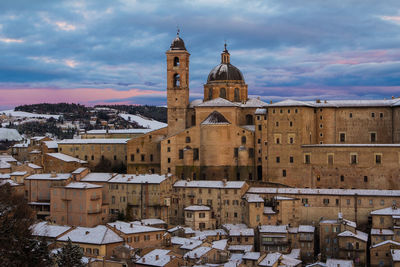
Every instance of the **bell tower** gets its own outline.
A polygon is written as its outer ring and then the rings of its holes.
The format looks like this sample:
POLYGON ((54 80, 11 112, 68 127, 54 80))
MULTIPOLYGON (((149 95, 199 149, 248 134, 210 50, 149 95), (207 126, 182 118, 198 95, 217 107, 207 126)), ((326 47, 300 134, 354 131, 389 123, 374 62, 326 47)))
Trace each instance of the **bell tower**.
POLYGON ((168 135, 172 135, 178 133, 186 128, 186 122, 187 110, 189 103, 189 54, 185 47, 184 41, 179 36, 179 29, 176 37, 172 42, 170 48, 166 53, 167 61, 167 97, 168 119, 168 135))

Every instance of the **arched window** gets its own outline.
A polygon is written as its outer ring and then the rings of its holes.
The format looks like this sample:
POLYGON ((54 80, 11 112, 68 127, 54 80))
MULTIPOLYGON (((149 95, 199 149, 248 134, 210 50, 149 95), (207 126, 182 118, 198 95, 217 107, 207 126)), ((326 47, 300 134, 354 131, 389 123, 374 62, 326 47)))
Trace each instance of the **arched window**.
POLYGON ((180 87, 180 75, 179 74, 175 74, 174 77, 174 87, 180 87))
POLYGON ((242 144, 246 144, 246 137, 244 136, 242 136, 241 140, 242 144))
POLYGON ((222 98, 226 98, 226 89, 225 88, 221 88, 220 91, 220 97, 222 98))
POLYGON ((208 94, 208 98, 210 101, 213 97, 213 89, 211 88, 209 88, 208 94))
POLYGON ((176 57, 174 59, 174 66, 179 66, 180 64, 179 59, 180 58, 176 57))
POLYGON ((251 114, 247 114, 246 117, 246 125, 253 125, 254 124, 253 120, 253 116, 251 114))
POLYGON ((236 88, 234 90, 234 100, 235 102, 239 102, 240 100, 239 94, 239 90, 240 89, 236 88))

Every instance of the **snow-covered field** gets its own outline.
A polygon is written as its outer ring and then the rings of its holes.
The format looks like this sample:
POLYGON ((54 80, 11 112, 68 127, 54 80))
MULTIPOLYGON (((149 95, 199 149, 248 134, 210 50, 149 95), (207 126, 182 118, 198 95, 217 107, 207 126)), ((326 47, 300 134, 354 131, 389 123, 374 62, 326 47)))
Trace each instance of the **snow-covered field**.
POLYGON ((42 114, 38 114, 26 112, 21 111, 7 110, 3 110, 5 111, 0 111, 0 115, 4 114, 8 116, 24 118, 45 118, 47 119, 52 118, 57 119, 61 116, 60 115, 42 114))
POLYGON ((135 122, 144 127, 154 130, 166 127, 167 125, 168 124, 164 123, 154 120, 146 118, 145 118, 141 116, 129 114, 119 114, 119 116, 128 121, 132 122, 136 121, 135 122))

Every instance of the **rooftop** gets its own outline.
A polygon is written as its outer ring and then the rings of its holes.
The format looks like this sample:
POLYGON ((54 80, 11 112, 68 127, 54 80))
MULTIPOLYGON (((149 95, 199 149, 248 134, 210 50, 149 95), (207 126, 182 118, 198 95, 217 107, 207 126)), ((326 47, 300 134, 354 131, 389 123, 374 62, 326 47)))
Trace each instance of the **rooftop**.
POLYGON ((167 179, 166 175, 152 174, 142 174, 138 175, 130 174, 118 174, 108 181, 110 183, 122 183, 141 184, 145 183, 154 184, 159 184, 165 180, 167 179))
POLYGON ((44 174, 34 174, 29 176, 24 179, 26 180, 66 180, 71 177, 71 174, 69 173, 46 173, 44 174))
POLYGON ((172 251, 168 250, 162 249, 155 249, 150 252, 146 254, 142 257, 137 260, 136 262, 137 264, 155 266, 164 266, 168 264, 174 257, 174 256, 168 254, 172 251))
POLYGON ((142 233, 149 232, 164 231, 164 229, 157 228, 153 227, 145 226, 136 224, 133 222, 127 223, 129 222, 118 221, 114 221, 116 222, 108 223, 107 225, 125 234, 129 234, 142 233))
POLYGON ((97 244, 97 245, 123 242, 124 240, 113 231, 105 226, 103 225, 99 225, 91 228, 87 227, 77 227, 64 235, 57 239, 57 241, 68 241, 68 239, 75 243, 97 244))
POLYGON ((243 181, 229 181, 223 182, 225 181, 200 180, 192 181, 182 180, 178 180, 174 185, 174 187, 178 187, 199 188, 215 188, 238 189, 242 188, 245 184, 245 182, 243 181))
POLYGON ((185 208, 184 209, 184 210, 189 211, 209 211, 210 209, 210 207, 202 205, 191 205, 193 206, 189 206, 185 208))
POLYGON ((60 144, 125 144, 131 139, 120 139, 108 138, 102 139, 98 138, 95 138, 91 139, 65 139, 57 143, 60 144))
POLYGON ((65 188, 74 189, 87 189, 102 188, 102 186, 101 185, 97 185, 83 182, 72 182, 65 186, 65 188))
POLYGON ((67 226, 53 225, 48 222, 40 222, 31 226, 32 231, 32 235, 36 236, 47 237, 55 238, 71 229, 71 227, 67 226))
POLYGON ((69 162, 86 163, 87 163, 87 161, 81 160, 78 158, 73 157, 62 153, 45 153, 50 156, 58 159, 62 161, 69 162))

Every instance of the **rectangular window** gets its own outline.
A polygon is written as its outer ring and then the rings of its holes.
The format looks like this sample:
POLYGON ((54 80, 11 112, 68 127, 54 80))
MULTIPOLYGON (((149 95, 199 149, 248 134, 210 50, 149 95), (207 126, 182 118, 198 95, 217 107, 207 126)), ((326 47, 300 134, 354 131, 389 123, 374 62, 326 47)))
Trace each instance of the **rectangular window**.
POLYGON ((294 162, 294 157, 292 156, 289 157, 289 162, 292 163, 294 162))
POLYGON ((346 140, 346 134, 344 133, 339 133, 340 142, 345 142, 346 140))
POLYGON ((358 162, 358 158, 356 153, 351 153, 350 156, 350 163, 353 164, 357 164, 358 162))
POLYGON ((198 148, 194 148, 193 151, 193 160, 199 160, 199 149, 198 148))
POLYGON ((372 119, 373 118, 375 117, 375 113, 373 111, 371 114, 372 119))
POLYGON ((334 163, 334 154, 328 154, 327 157, 328 157, 327 162, 328 160, 328 165, 333 165, 334 163))
POLYGON ((260 125, 258 125, 258 130, 261 131, 262 130, 262 126, 260 125))
POLYGON ((234 157, 238 157, 238 148, 234 148, 234 157))
POLYGON ((370 135, 370 141, 372 142, 376 142, 376 133, 375 132, 371 132, 370 135))
POLYGON ((150 160, 152 163, 153 159, 153 154, 150 154, 150 160))
POLYGON ((134 154, 131 154, 130 156, 130 160, 133 161, 134 161, 134 154))
POLYGON ((276 157, 276 163, 280 163, 280 157, 276 157))
POLYGON ((304 157, 304 163, 306 164, 310 164, 311 161, 310 156, 312 155, 309 154, 305 154, 304 157))
POLYGON ((377 164, 381 164, 382 162, 382 155, 380 154, 375 154, 375 163, 377 164))
POLYGON ((184 153, 182 149, 180 149, 179 152, 179 159, 183 159, 184 157, 184 153))
POLYGON ((282 170, 282 176, 285 177, 286 177, 286 170, 282 170))
POLYGON ((142 162, 145 161, 145 155, 143 154, 141 154, 141 160, 142 162))
POLYGON ((323 199, 323 204, 327 205, 328 203, 329 205, 329 199, 323 199))
POLYGON ((253 148, 249 148, 249 158, 254 158, 254 149, 253 148))

